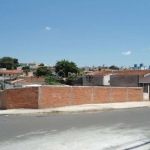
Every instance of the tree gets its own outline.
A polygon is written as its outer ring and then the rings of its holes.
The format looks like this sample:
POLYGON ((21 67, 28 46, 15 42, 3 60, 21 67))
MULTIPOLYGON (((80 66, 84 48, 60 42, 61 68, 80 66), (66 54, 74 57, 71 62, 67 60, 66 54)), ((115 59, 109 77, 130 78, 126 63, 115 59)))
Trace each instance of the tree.
POLYGON ((34 73, 35 76, 38 77, 42 77, 51 76, 52 75, 52 71, 46 67, 40 67, 42 68, 37 68, 35 72, 34 73))
POLYGON ((5 68, 9 70, 14 69, 15 69, 19 66, 18 59, 9 57, 4 57, 0 59, 0 68, 5 68))
POLYGON ((44 66, 44 64, 42 63, 37 66, 44 66))
POLYGON ((60 76, 64 77, 68 77, 68 73, 70 72, 71 73, 79 73, 79 69, 75 63, 74 62, 70 62, 67 60, 62 60, 57 62, 55 67, 56 69, 56 73, 60 76))
POLYGON ((117 66, 113 65, 109 67, 109 69, 118 70, 119 68, 117 66))
POLYGON ((2 59, 1 57, 0 63, 0 67, 3 68, 9 69, 9 70, 13 69, 13 65, 14 63, 13 58, 9 57, 3 57, 2 59))
POLYGON ((65 82, 67 85, 74 85, 75 81, 76 77, 75 79, 75 76, 68 76, 65 82))
POLYGON ((62 83, 59 83, 59 80, 56 76, 52 75, 53 76, 49 76, 45 77, 45 83, 48 85, 57 85, 62 83))
POLYGON ((27 67, 22 67, 22 69, 27 76, 28 72, 30 72, 30 70, 29 66, 25 66, 27 67))
POLYGON ((18 59, 14 58, 13 60, 14 64, 14 69, 18 69, 17 68, 19 65, 18 59))

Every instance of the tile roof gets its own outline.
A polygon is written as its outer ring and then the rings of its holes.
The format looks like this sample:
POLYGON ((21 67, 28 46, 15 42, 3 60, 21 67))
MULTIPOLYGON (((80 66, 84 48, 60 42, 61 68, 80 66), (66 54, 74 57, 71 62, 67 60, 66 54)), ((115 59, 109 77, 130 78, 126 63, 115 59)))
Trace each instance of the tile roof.
POLYGON ((96 75, 106 75, 111 74, 115 72, 119 72, 118 71, 114 71, 110 70, 112 71, 98 71, 92 72, 86 75, 98 76, 96 75))
POLYGON ((0 70, 0 74, 22 74, 23 72, 23 70, 0 70))
POLYGON ((120 71, 116 74, 119 75, 144 75, 150 73, 150 70, 123 70, 125 71, 120 71))
POLYGON ((149 73, 150 73, 150 70, 124 70, 120 71, 116 70, 111 71, 113 70, 109 71, 108 70, 106 71, 97 71, 86 74, 89 75, 95 76, 100 75, 104 75, 102 76, 110 74, 119 75, 145 75, 149 73))

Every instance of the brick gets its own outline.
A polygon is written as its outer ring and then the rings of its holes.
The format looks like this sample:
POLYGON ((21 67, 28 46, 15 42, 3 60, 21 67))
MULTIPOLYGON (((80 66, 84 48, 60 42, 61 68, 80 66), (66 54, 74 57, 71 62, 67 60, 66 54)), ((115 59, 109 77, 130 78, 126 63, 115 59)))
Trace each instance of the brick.
POLYGON ((126 102, 127 100, 127 88, 112 88, 112 92, 111 96, 112 96, 111 102, 126 102))
POLYGON ((110 88, 95 87, 94 86, 93 95, 94 96, 93 100, 95 104, 100 103, 109 103, 110 101, 110 88))
POLYGON ((64 87, 48 86, 42 86, 41 89, 41 107, 39 108, 48 108, 53 107, 66 106, 70 105, 70 92, 71 88, 69 87, 64 87))
POLYGON ((8 109, 25 108, 30 108, 37 109, 38 107, 38 88, 36 87, 31 87, 29 88, 24 88, 10 89, 3 91, 3 94, 7 93, 2 99, 4 107, 3 105, 3 107, 8 109))
POLYGON ((91 87, 85 87, 79 86, 81 87, 72 87, 72 104, 75 105, 86 104, 90 104, 91 102, 91 87))
POLYGON ((142 96, 141 93, 141 89, 139 88, 129 88, 128 90, 128 94, 129 96, 128 97, 129 101, 141 101, 143 98, 143 88, 142 91, 142 96))
POLYGON ((89 104, 93 103, 95 104, 99 103, 120 102, 125 102, 130 101, 128 102, 137 101, 142 101, 143 99, 143 88, 124 88, 104 87, 78 86, 69 87, 63 86, 44 86, 40 87, 40 92, 39 94, 39 89, 38 87, 18 88, 14 89, 10 89, 0 92, 0 108, 8 109, 25 108, 34 108, 32 109, 42 108, 59 107, 71 105, 89 104))

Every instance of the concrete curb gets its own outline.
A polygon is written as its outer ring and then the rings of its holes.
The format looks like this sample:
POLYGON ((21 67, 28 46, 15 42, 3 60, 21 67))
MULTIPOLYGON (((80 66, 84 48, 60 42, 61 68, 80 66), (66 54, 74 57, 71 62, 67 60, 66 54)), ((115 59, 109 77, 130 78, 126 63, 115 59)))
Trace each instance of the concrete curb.
POLYGON ((66 114, 83 113, 88 113, 104 111, 117 110, 124 109, 139 108, 150 107, 150 103, 148 100, 147 102, 143 101, 144 102, 132 102, 118 103, 100 104, 96 104, 78 105, 73 106, 59 107, 55 108, 39 109, 14 109, 4 110, 0 110, 0 116, 5 115, 49 115, 66 114))

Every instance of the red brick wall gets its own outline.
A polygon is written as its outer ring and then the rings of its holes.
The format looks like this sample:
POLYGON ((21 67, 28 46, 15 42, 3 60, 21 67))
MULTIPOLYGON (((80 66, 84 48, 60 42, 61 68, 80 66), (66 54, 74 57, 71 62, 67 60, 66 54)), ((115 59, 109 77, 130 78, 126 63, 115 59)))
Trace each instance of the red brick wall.
POLYGON ((69 87, 52 86, 51 86, 43 86, 40 88, 41 90, 40 94, 39 92, 40 96, 40 106, 38 107, 43 108, 55 107, 62 106, 66 106, 70 105, 70 92, 71 88, 69 87))
POLYGON ((120 88, 100 87, 93 87, 89 86, 89 87, 80 86, 66 87, 47 86, 43 86, 41 87, 40 100, 40 108, 45 108, 62 106, 75 105, 85 104, 89 104, 94 103, 92 104, 103 103, 123 102, 132 101, 142 101, 143 99, 143 92, 142 88, 120 88))
POLYGON ((93 94, 94 98, 93 96, 93 101, 95 104, 98 103, 110 103, 110 88, 105 87, 107 88, 103 87, 105 88, 99 87, 93 87, 93 94))
POLYGON ((36 87, 31 87, 29 88, 23 88, 9 89, 4 91, 0 93, 0 97, 2 104, 1 108, 9 109, 24 108, 30 108, 37 109, 38 107, 38 88, 36 87))
POLYGON ((121 88, 111 88, 111 92, 110 96, 111 94, 110 98, 111 96, 111 101, 109 102, 126 102, 127 100, 127 88, 123 88, 119 87, 121 88))
POLYGON ((18 77, 18 79, 25 79, 26 84, 44 84, 45 82, 45 78, 39 77, 40 78, 34 77, 18 77))
POLYGON ((6 91, 1 91, 0 94, 0 108, 3 109, 7 109, 7 91, 5 90, 6 91))
POLYGON ((128 91, 128 96, 129 94, 128 99, 130 101, 141 101, 142 98, 143 100, 143 89, 133 88, 129 88, 128 91))
POLYGON ((30 108, 37 109, 38 107, 38 87, 31 87, 29 88, 23 88, 15 89, 7 90, 7 107, 8 109, 23 108, 30 108))
POLYGON ((46 108, 63 106, 76 105, 85 104, 89 104, 94 103, 92 104, 103 103, 124 102, 138 101, 142 101, 143 99, 143 88, 121 88, 101 87, 94 87, 72 86, 74 87, 66 86, 44 86, 40 87, 36 87, 20 88, 6 90, 2 92, 0 92, 0 108, 6 108, 10 109, 21 108, 35 108, 33 109, 42 108, 46 108))
POLYGON ((72 87, 72 105, 89 104, 91 103, 91 87, 86 87, 80 86, 78 87, 72 87))

